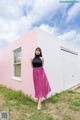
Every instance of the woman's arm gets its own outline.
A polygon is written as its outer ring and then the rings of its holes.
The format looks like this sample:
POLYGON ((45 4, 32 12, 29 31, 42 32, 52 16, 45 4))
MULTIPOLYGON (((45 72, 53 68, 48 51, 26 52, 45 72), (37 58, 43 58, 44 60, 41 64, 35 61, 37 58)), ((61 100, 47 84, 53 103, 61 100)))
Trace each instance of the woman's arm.
POLYGON ((42 67, 44 64, 44 58, 42 57, 40 57, 42 61, 42 67))
POLYGON ((33 69, 32 59, 31 57, 31 65, 33 69))
POLYGON ((42 56, 42 65, 44 65, 44 58, 42 56))

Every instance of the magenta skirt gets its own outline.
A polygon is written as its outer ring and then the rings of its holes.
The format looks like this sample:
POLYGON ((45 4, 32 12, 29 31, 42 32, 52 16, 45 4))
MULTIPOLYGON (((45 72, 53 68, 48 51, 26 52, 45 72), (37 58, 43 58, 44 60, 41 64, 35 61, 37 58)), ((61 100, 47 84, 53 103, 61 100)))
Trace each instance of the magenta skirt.
POLYGON ((51 90, 47 77, 43 67, 36 67, 38 68, 33 68, 33 79, 34 83, 35 95, 36 98, 40 98, 44 97, 46 99, 48 94, 51 90))

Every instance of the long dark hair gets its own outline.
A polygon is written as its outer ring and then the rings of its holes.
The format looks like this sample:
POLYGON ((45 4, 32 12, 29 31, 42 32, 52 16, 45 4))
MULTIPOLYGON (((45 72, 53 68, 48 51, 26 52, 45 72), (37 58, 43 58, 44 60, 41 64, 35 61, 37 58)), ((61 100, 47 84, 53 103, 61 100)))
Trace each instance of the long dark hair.
MULTIPOLYGON (((35 50, 36 52, 37 48, 40 52, 40 54, 38 56, 41 57, 42 57, 42 52, 40 47, 37 47, 35 50)), ((37 56, 36 53, 35 52, 35 56, 37 56)))

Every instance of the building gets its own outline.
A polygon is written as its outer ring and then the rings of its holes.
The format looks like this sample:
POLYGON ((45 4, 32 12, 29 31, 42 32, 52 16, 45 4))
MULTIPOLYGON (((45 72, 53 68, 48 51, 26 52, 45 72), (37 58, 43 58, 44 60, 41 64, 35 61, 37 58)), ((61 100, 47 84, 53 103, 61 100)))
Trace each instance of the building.
POLYGON ((34 56, 34 52, 36 47, 41 47, 44 59, 44 68, 48 78, 52 91, 50 92, 48 97, 54 93, 63 91, 68 89, 80 83, 80 54, 78 50, 68 45, 62 41, 50 34, 44 31, 37 28, 36 28, 32 30, 23 35, 20 39, 16 40, 16 41, 0 51, 0 83, 1 85, 5 85, 10 88, 13 89, 17 90, 21 90, 26 94, 30 96, 35 99, 34 94, 34 89, 32 73, 31 60, 34 56))

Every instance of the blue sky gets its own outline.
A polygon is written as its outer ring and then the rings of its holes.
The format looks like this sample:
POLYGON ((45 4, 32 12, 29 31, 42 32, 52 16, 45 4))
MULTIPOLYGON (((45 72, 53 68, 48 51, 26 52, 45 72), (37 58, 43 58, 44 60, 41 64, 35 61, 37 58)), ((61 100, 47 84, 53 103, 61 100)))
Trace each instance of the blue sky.
POLYGON ((78 3, 60 3, 60 0, 45 0, 45 2, 42 0, 0 0, 0 48, 4 48, 5 47, 16 40, 22 35, 35 27, 38 27, 50 33, 51 34, 56 35, 56 37, 60 38, 60 39, 70 43, 79 48, 80 48, 80 2, 78 3))

